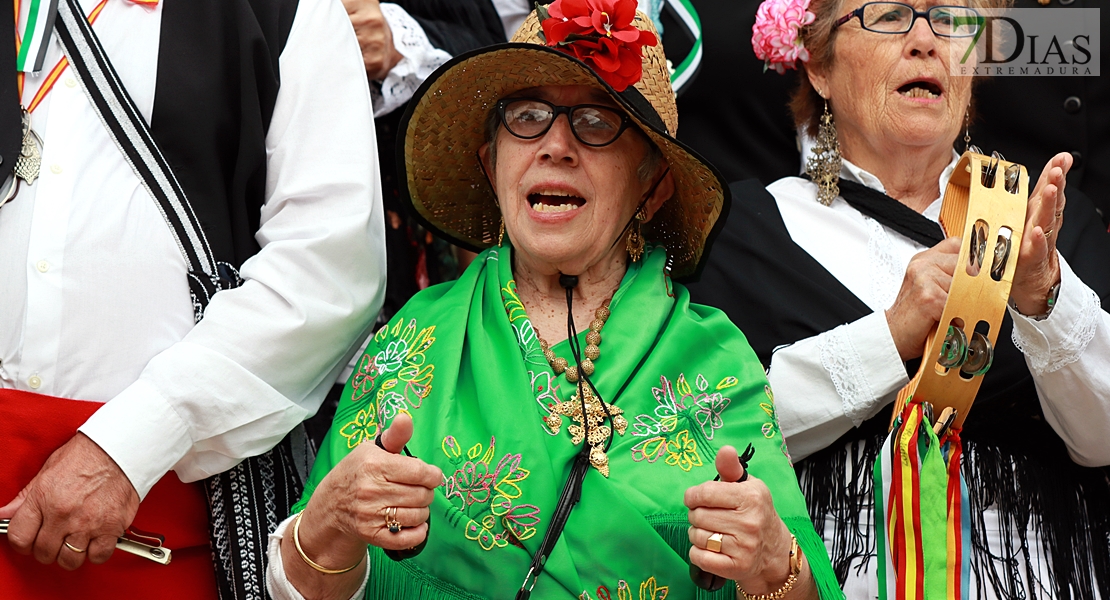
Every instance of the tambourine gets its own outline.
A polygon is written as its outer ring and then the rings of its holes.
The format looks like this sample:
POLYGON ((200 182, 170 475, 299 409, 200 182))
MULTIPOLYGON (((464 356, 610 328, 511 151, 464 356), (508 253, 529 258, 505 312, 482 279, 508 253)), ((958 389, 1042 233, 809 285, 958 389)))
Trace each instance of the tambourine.
POLYGON ((974 152, 965 152, 958 162, 948 183, 941 208, 940 223, 948 234, 961 232, 963 245, 941 318, 934 333, 927 339, 920 368, 914 378, 899 392, 890 428, 911 397, 929 404, 938 416, 948 407, 955 413, 949 425, 961 428, 985 375, 993 363, 994 348, 1009 297, 1025 224, 1028 194, 1028 173, 1022 165, 1005 161, 997 152, 988 157, 974 152))

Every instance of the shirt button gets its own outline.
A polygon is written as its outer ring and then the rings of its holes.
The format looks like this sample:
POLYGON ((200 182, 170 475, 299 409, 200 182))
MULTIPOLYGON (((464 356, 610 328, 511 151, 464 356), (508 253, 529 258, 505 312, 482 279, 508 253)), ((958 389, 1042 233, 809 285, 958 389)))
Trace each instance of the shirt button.
POLYGON ((45 260, 41 260, 36 263, 36 267, 38 271, 42 273, 46 273, 50 268, 50 264, 45 260))
POLYGON ((28 380, 28 385, 33 389, 38 389, 42 385, 42 381, 40 377, 36 375, 32 375, 28 380))
POLYGON ((1070 114, 1074 114, 1080 111, 1082 107, 1082 100, 1076 96, 1069 96, 1064 102, 1064 110, 1070 114))
POLYGON ((77 86, 77 83, 75 79, 71 77, 70 77, 65 80, 65 85, 68 87, 73 88, 77 86))
POLYGON ((55 164, 50 167, 52 173, 57 174, 61 174, 63 169, 62 168, 59 164, 55 164))

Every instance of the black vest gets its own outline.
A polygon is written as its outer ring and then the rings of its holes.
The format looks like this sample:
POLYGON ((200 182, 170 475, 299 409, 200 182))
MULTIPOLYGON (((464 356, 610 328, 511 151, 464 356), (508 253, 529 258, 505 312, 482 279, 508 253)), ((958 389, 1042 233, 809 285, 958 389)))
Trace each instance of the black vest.
POLYGON ((164 0, 155 97, 150 129, 192 204, 217 260, 238 266, 261 249, 255 239, 264 197, 267 170, 265 140, 280 85, 278 59, 287 41, 299 0, 164 0))

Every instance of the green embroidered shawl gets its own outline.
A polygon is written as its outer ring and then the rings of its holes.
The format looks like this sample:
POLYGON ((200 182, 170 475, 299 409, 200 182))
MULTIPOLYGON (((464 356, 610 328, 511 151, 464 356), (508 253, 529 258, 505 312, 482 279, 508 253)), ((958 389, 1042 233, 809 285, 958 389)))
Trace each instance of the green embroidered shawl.
MULTIPOLYGON (((485 250, 459 280, 432 287, 416 295, 372 340, 347 386, 300 503, 293 510, 300 511, 325 474, 358 444, 369 442, 402 410, 411 413, 416 431, 408 446, 413 455, 442 469, 446 478, 431 507, 432 526, 427 546, 418 557, 395 563, 374 547, 366 598, 513 598, 523 581, 580 446, 572 445, 566 416, 557 435, 542 422, 549 405, 569 398, 574 386, 551 371, 512 280, 509 245, 485 250)), ((751 442, 757 448, 749 471, 770 487, 777 511, 797 537, 825 598, 841 598, 824 546, 809 520, 775 415, 773 397, 760 364, 741 333, 719 310, 690 304, 687 290, 664 275, 665 249, 657 247, 629 269, 611 303, 612 314, 602 331, 601 353, 592 379, 605 400, 622 408, 629 424, 624 436, 613 434, 609 479, 591 468, 584 481, 582 496, 533 591, 533 598, 577 598, 635 600, 736 597, 731 585, 713 594, 694 587, 688 573, 688 520, 682 497, 687 488, 715 478, 714 459, 718 448, 729 443, 741 451, 751 442)), ((573 362, 566 340, 552 349, 573 362)))

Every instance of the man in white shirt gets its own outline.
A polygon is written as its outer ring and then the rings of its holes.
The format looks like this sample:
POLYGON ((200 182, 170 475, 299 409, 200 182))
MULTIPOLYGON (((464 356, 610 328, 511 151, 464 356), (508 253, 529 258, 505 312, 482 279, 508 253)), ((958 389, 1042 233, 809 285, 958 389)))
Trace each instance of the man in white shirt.
MULTIPOLYGON (((21 100, 42 143, 42 174, 0 209, 0 389, 105 403, 53 457, 17 498, 1 498, 0 519, 10 518, 9 541, 18 552, 71 569, 106 560, 146 494, 171 468, 184 482, 209 478, 267 451, 316 409, 347 358, 356 350, 380 307, 384 285, 383 220, 370 97, 356 41, 340 1, 163 0, 79 0, 79 9, 95 21, 93 29, 188 196, 216 256, 243 285, 218 293, 196 324, 183 256, 157 205, 100 120, 70 68, 63 67, 50 89, 50 71, 63 57, 57 34, 50 40, 43 71, 23 77, 21 100)), ((284 495, 294 501, 301 493, 266 480, 295 480, 297 473, 263 471, 222 490, 261 487, 265 506, 242 520, 236 499, 208 486, 235 518, 216 550, 223 594, 263 598, 258 567, 233 575, 224 571, 263 551, 268 518, 285 518, 284 495)), ((18 34, 26 29, 30 6, 15 14, 18 34)))

